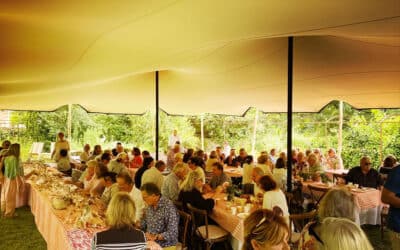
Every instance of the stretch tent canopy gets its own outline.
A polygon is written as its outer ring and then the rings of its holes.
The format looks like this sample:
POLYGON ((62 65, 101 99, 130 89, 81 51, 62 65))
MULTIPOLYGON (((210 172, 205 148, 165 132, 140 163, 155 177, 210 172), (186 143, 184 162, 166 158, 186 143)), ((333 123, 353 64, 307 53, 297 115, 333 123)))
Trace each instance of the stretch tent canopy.
POLYGON ((285 112, 287 108, 287 36, 294 36, 293 112, 316 112, 333 100, 343 100, 357 108, 400 108, 400 0, 299 1, 294 0, 282 1, 275 0, 263 1, 174 1, 170 0, 116 1, 101 0, 93 1, 0 1, 0 109, 31 110, 53 110, 66 103, 77 103, 92 112, 127 113, 141 113, 154 109, 155 71, 159 70, 160 96, 160 108, 171 114, 219 113, 241 115, 251 106, 267 112, 285 112))

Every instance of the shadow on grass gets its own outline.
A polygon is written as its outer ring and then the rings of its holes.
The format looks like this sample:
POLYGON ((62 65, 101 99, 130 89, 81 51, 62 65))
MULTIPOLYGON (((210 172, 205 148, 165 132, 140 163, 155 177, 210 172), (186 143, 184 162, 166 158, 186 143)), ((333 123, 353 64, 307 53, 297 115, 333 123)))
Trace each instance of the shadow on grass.
POLYGON ((17 209, 18 217, 10 219, 0 218, 0 250, 43 250, 48 249, 45 241, 40 233, 37 229, 34 219, 29 207, 22 207, 17 209))

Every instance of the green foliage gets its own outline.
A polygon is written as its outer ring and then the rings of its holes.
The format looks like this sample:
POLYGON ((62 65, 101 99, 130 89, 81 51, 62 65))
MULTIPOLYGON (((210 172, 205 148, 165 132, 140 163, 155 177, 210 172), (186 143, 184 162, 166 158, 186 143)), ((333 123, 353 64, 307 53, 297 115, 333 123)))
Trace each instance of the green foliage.
MULTIPOLYGON (((371 156, 374 166, 378 166, 387 153, 400 157, 400 110, 374 110, 358 111, 345 103, 344 107, 343 146, 342 156, 345 167, 351 167, 359 164, 360 157, 364 155, 371 156)), ((99 144, 104 148, 114 147, 116 141, 121 141, 126 148, 134 146, 154 152, 155 144, 155 115, 150 111, 141 116, 123 115, 89 114, 79 106, 72 105, 72 138, 69 138, 73 149, 80 150, 85 143, 92 145, 99 144)), ((68 107, 64 106, 53 112, 12 112, 11 119, 12 127, 0 129, 0 140, 10 139, 21 143, 24 152, 28 152, 33 141, 45 142, 45 151, 50 152, 50 142, 54 142, 58 131, 67 132, 67 123, 68 107)), ((293 115, 293 147, 303 150, 310 148, 321 148, 324 153, 329 147, 338 148, 338 138, 339 106, 338 102, 333 102, 318 113, 298 113, 293 115)), ((208 152, 227 141, 233 149, 244 148, 251 152, 255 118, 257 114, 257 109, 250 109, 245 116, 241 117, 220 115, 204 114, 204 130, 205 150, 208 152)), ((160 150, 166 152, 169 137, 176 128, 184 147, 197 149, 201 148, 201 116, 168 116, 165 112, 160 112, 159 142, 160 150)), ((275 148, 279 151, 286 151, 286 114, 258 112, 258 121, 256 129, 256 137, 255 154, 275 148)))

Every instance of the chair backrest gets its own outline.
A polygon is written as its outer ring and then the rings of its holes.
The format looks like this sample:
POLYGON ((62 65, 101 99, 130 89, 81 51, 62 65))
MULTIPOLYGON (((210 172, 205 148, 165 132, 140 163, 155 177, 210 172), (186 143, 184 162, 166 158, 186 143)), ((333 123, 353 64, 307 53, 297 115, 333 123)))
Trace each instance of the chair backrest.
POLYGON ((32 145, 29 153, 32 154, 38 154, 38 155, 42 153, 44 145, 44 143, 42 142, 34 142, 32 145))
POLYGON ((188 235, 189 224, 191 220, 191 215, 181 210, 178 210, 178 211, 180 218, 178 232, 179 232, 178 237, 182 245, 182 249, 184 249, 187 247, 187 243, 188 235))
POLYGON ((201 226, 202 226, 201 220, 204 219, 204 223, 206 230, 206 239, 210 238, 209 237, 208 226, 208 218, 207 211, 193 207, 191 204, 187 203, 187 207, 189 210, 191 214, 193 220, 192 220, 194 227, 195 231, 198 232, 198 228, 201 226))
MULTIPOLYGON (((300 233, 303 229, 305 225, 311 221, 315 220, 316 218, 317 213, 316 210, 313 210, 313 211, 306 213, 296 214, 292 214, 289 216, 290 222, 290 227, 288 228, 293 228, 294 230, 294 232, 298 232, 300 233)), ((290 229, 290 234, 291 234, 292 229, 291 231, 290 229)), ((289 235, 289 239, 290 237, 291 235, 289 235)))
POLYGON ((343 173, 342 174, 334 173, 333 174, 333 180, 336 184, 340 179, 345 179, 345 178, 347 174, 343 173))
POLYGON ((178 210, 182 210, 183 211, 184 210, 183 203, 180 201, 173 201, 173 202, 175 206, 178 210))
POLYGON ((308 189, 310 190, 310 194, 312 199, 316 206, 318 206, 319 203, 326 193, 331 188, 327 187, 321 187, 310 184, 309 186, 308 184, 308 189))

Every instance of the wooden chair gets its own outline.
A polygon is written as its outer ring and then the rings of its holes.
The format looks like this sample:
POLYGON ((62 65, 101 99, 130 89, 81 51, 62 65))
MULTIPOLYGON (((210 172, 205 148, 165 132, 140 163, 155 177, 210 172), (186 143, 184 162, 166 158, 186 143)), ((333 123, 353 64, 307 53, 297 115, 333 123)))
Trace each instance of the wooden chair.
POLYGON ((331 188, 325 187, 321 187, 310 184, 309 186, 308 184, 308 189, 309 189, 312 201, 314 204, 315 208, 317 208, 319 204, 319 203, 322 199, 326 193, 331 188))
POLYGON ((33 143, 30 150, 29 154, 29 158, 41 159, 40 158, 40 157, 42 153, 44 145, 44 143, 42 142, 33 142, 33 143))
MULTIPOLYGON (((337 182, 341 179, 345 180, 345 179, 347 175, 348 174, 342 173, 343 174, 333 173, 333 182, 335 183, 339 183, 337 182)), ((345 184, 345 181, 344 182, 345 184)))
POLYGON ((290 224, 289 228, 292 229, 292 227, 294 231, 290 230, 289 235, 290 243, 293 248, 293 249, 297 249, 298 244, 300 239, 301 233, 305 225, 310 222, 314 220, 315 220, 317 214, 316 210, 306 213, 296 214, 292 214, 289 216, 290 224))
MULTIPOLYGON (((188 202, 187 206, 190 212, 193 219, 194 232, 196 236, 198 236, 201 240, 205 242, 207 250, 210 250, 213 244, 219 242, 225 242, 225 247, 227 247, 227 241, 229 237, 229 233, 220 227, 216 225, 208 225, 208 216, 206 210, 198 209, 192 206, 188 202), (204 219, 204 225, 200 225, 199 219, 204 219)), ((228 248, 229 250, 229 245, 228 248)))
POLYGON ((178 211, 179 210, 184 211, 183 207, 183 203, 180 201, 173 201, 174 204, 178 211))
POLYGON ((183 250, 188 249, 188 244, 191 234, 191 229, 189 232, 189 226, 191 219, 191 215, 181 210, 178 210, 178 211, 180 218, 178 231, 179 233, 178 238, 179 242, 177 246, 177 249, 181 249, 183 250))

